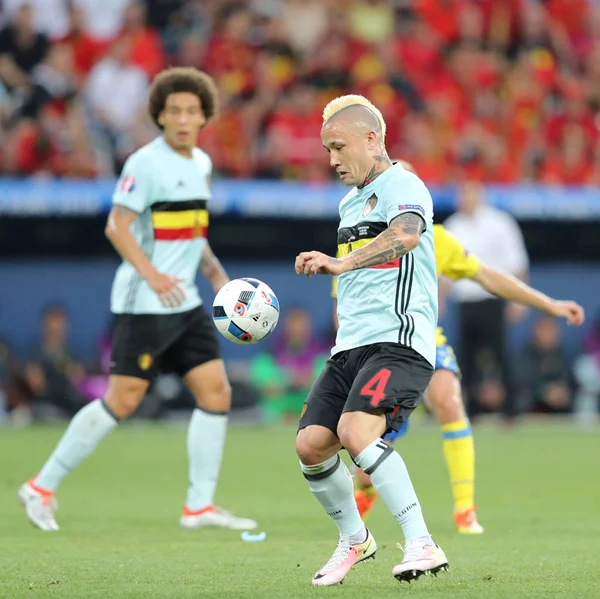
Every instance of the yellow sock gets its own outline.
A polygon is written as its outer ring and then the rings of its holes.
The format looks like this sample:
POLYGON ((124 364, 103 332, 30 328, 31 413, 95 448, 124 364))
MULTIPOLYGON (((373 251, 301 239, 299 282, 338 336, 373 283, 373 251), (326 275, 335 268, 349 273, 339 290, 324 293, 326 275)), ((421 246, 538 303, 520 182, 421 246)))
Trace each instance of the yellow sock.
POLYGON ((449 472, 454 500, 454 511, 463 511, 474 507, 474 494, 475 460, 474 444, 470 425, 467 419, 442 425, 444 452, 449 472))

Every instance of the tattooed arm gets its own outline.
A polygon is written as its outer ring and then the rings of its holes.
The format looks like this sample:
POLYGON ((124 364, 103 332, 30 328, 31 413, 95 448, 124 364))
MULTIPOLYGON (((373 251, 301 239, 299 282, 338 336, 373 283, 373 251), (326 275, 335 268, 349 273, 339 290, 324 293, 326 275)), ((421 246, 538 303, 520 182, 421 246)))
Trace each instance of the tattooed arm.
POLYGON ((371 267, 391 262, 413 250, 419 243, 421 234, 426 226, 424 220, 416 213, 405 212, 394 218, 387 229, 366 246, 354 251, 340 259, 334 258, 318 252, 303 252, 297 256, 295 266, 297 274, 304 274, 309 277, 315 274, 325 274, 338 275, 348 271, 371 267))
POLYGON ((199 267, 202 273, 210 282, 216 294, 229 280, 229 278, 220 262, 213 252, 208 242, 207 242, 202 254, 199 267))
POLYGON ((355 270, 388 263, 412 251, 418 244, 425 225, 423 219, 415 213, 406 212, 394 218, 387 229, 367 245, 345 256, 341 261, 349 264, 348 270, 355 270))

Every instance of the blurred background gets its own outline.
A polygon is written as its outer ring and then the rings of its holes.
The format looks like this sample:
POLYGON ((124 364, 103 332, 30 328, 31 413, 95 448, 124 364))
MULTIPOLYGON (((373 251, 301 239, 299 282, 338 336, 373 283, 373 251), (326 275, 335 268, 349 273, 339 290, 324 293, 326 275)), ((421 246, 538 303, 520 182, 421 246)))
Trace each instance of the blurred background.
MULTIPOLYGON (((468 330, 471 316, 479 304, 494 301, 467 287, 441 285, 441 321, 463 364, 465 387, 471 418, 499 415, 561 416, 588 424, 598 421, 600 386, 600 6, 598 0, 244 0, 2 0, 0 16, 0 421, 15 426, 68 417, 106 389, 112 322, 108 311, 110 287, 118 259, 103 233, 114 183, 128 154, 158 135, 146 113, 146 97, 151 78, 168 65, 195 66, 214 76, 221 92, 221 116, 202 133, 198 144, 214 159, 214 193, 209 240, 232 277, 251 276, 264 280, 278 295, 283 311, 277 331, 263 345, 240 347, 223 341, 222 348, 234 386, 234 414, 241 419, 274 423, 295 421, 312 380, 326 359, 334 335, 329 277, 302 279, 294 274, 293 257, 302 250, 336 251, 337 204, 345 189, 334 180, 319 139, 322 106, 338 94, 365 94, 382 110, 388 125, 387 144, 391 158, 409 160, 432 191, 436 215, 474 252, 557 298, 577 300, 589 316, 583 328, 574 330, 534 312, 502 305, 504 320, 468 330)), ((189 411, 192 401, 176 378, 162 376, 138 412, 139 418, 172 419, 189 411)), ((213 304, 211 288, 199 281, 206 304, 213 304)))

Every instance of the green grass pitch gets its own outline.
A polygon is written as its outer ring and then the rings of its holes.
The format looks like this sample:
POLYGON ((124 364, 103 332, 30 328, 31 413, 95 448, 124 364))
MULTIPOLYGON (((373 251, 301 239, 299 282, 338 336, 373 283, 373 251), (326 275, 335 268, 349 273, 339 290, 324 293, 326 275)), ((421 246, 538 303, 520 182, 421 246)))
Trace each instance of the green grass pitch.
POLYGON ((401 560, 399 527, 380 502, 367 521, 379 544, 377 559, 357 566, 340 587, 311 588, 311 576, 328 559, 336 544, 336 529, 309 492, 297 466, 293 429, 234 428, 230 431, 217 501, 220 505, 257 520, 268 536, 264 543, 243 543, 239 532, 220 530, 181 531, 177 525, 188 479, 183 428, 124 426, 105 441, 94 456, 69 478, 60 489, 59 533, 42 533, 29 525, 15 497, 19 484, 39 467, 62 433, 61 427, 0 431, 0 598, 174 598, 271 599, 329 597, 380 599, 403 597, 479 599, 600 598, 600 436, 595 432, 553 425, 509 430, 476 427, 477 459, 477 497, 480 519, 487 531, 480 537, 457 536, 452 527, 450 491, 442 455, 439 430, 417 426, 397 446, 406 461, 419 494, 430 530, 449 558, 451 573, 400 585, 391 575, 391 568, 401 560))

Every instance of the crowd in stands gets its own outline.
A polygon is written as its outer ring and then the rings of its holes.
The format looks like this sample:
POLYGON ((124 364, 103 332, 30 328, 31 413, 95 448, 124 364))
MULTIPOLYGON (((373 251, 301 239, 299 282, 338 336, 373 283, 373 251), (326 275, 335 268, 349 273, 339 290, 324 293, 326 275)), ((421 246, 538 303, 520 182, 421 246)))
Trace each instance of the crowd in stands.
POLYGON ((319 140, 322 107, 329 99, 344 93, 364 93, 381 109, 388 123, 388 147, 391 155, 411 161, 423 179, 435 185, 472 177, 489 183, 538 182, 557 184, 596 184, 600 183, 600 3, 591 0, 149 0, 4 0, 0 36, 0 172, 10 176, 101 177, 117 175, 127 155, 157 134, 146 115, 146 94, 151 78, 168 65, 195 66, 215 76, 221 93, 221 115, 201 136, 200 143, 213 157, 216 176, 326 180, 332 176, 319 140))

